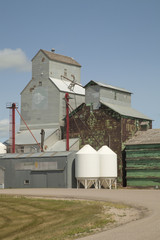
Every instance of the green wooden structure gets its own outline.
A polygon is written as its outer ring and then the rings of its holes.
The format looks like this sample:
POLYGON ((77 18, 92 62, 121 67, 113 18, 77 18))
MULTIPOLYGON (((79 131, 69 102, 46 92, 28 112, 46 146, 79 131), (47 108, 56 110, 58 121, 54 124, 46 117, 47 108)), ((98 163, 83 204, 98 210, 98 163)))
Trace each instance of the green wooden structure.
POLYGON ((126 186, 135 187, 149 187, 160 188, 160 129, 150 129, 146 131, 140 131, 131 139, 126 143, 126 152, 124 161, 126 186))

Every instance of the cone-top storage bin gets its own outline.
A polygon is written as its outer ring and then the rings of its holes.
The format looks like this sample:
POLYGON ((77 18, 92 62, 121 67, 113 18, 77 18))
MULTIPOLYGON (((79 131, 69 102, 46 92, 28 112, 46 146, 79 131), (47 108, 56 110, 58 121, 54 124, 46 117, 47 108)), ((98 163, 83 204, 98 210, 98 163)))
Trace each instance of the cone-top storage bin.
POLYGON ((86 188, 88 188, 92 186, 93 185, 96 187, 94 188, 98 188, 99 169, 99 156, 98 152, 89 145, 85 145, 84 147, 79 150, 76 154, 75 165, 75 177, 76 177, 78 182, 77 184, 81 183, 86 188))
POLYGON ((100 177, 103 178, 117 178, 117 154, 112 151, 108 146, 104 146, 102 147, 98 150, 100 165, 100 177))

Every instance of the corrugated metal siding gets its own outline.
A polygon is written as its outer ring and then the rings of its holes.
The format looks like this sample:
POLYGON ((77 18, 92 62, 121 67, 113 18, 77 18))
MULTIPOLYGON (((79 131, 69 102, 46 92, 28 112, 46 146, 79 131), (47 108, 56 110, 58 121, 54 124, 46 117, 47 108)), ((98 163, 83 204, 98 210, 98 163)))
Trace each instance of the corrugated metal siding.
POLYGON ((95 109, 99 108, 100 92, 100 87, 97 85, 94 85, 86 87, 86 91, 85 102, 87 104, 93 104, 93 108, 95 109))
POLYGON ((49 60, 45 55, 43 52, 39 51, 35 58, 33 59, 32 64, 32 79, 41 79, 42 77, 41 73, 42 74, 43 72, 43 78, 44 78, 48 79, 49 75, 49 60))
POLYGON ((126 178, 127 186, 142 187, 153 187, 160 186, 160 144, 149 144, 147 145, 127 145, 126 148, 126 178))
POLYGON ((117 91, 113 89, 105 88, 101 88, 100 91, 100 100, 101 100, 107 103, 117 104, 117 105, 119 104, 127 106, 130 106, 131 104, 131 94, 118 91, 117 91))
POLYGON ((81 73, 80 75, 81 71, 81 68, 77 66, 58 62, 50 61, 49 64, 49 71, 48 69, 49 75, 50 77, 55 78, 61 79, 61 75, 64 76, 65 76, 72 80, 72 75, 76 76, 75 77, 76 82, 80 83, 81 73))
POLYGON ((51 152, 49 153, 45 153, 42 155, 39 153, 31 155, 27 154, 23 154, 19 156, 19 158, 17 154, 7 154, 4 157, 0 158, 0 169, 4 169, 4 182, 5 188, 32 188, 41 187, 39 188, 46 187, 55 187, 57 188, 62 187, 67 188, 76 187, 75 182, 75 172, 73 172, 74 164, 75 153, 64 152, 60 153, 51 152), (13 155, 13 159, 12 156, 13 155))
MULTIPOLYGON (((59 106, 60 96, 58 89, 49 81, 51 80, 42 79, 41 82, 38 78, 38 80, 32 80, 22 93, 21 100, 21 113, 24 119, 27 123, 30 128, 33 129, 48 128, 53 127, 53 128, 59 125, 59 108, 56 107, 59 106), (40 85, 40 81, 42 85, 41 87, 40 85)), ((20 130, 22 130, 26 129, 26 127, 21 119, 21 123, 20 130)))

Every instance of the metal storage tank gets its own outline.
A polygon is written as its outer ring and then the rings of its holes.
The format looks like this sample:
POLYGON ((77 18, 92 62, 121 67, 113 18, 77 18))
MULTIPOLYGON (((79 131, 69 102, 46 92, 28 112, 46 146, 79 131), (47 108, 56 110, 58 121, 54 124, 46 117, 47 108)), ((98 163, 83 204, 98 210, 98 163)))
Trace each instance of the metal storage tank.
POLYGON ((4 144, 0 143, 0 154, 2 154, 6 153, 6 146, 4 144))
POLYGON ((89 145, 87 144, 76 153, 75 164, 75 176, 77 180, 77 187, 80 187, 80 183, 81 184, 86 188, 90 188, 91 186, 95 186, 93 187, 98 188, 99 170, 99 156, 98 152, 89 145))
POLYGON ((116 188, 117 176, 117 154, 111 150, 108 146, 104 145, 106 146, 101 147, 98 151, 100 164, 100 187, 102 187, 107 188, 107 187, 111 188, 111 187, 114 183, 116 188))

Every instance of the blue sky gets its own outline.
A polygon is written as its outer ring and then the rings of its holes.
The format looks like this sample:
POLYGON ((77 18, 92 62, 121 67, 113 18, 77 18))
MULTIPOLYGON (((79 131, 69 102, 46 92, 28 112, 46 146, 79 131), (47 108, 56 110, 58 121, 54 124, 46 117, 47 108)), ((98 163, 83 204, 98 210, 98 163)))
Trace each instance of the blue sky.
MULTIPOLYGON (((20 94, 23 89, 31 78, 31 60, 40 49, 50 50, 55 47, 56 53, 72 57, 82 65, 81 74, 81 83, 84 85, 91 80, 93 80, 127 89, 133 93, 132 98, 132 107, 138 110, 149 117, 154 120, 153 124, 153 128, 160 128, 160 55, 160 0, 27 0, 1 0, 0 3, 0 141, 7 139, 9 135, 8 131, 9 111, 5 105, 10 102, 16 102, 20 105, 20 94)), ((16 120, 17 126, 19 123, 19 118, 17 115, 16 120)))

